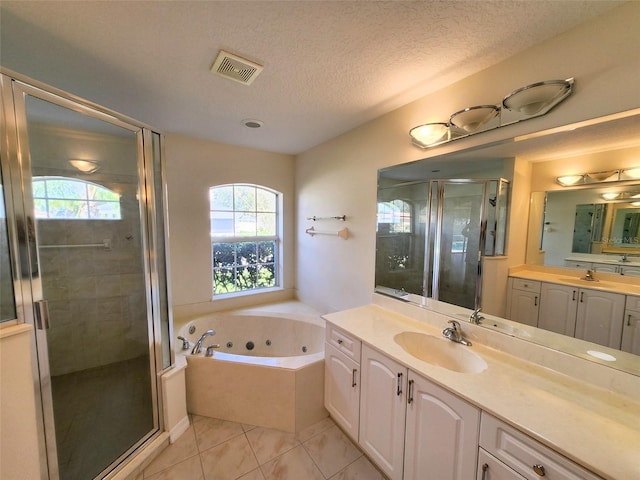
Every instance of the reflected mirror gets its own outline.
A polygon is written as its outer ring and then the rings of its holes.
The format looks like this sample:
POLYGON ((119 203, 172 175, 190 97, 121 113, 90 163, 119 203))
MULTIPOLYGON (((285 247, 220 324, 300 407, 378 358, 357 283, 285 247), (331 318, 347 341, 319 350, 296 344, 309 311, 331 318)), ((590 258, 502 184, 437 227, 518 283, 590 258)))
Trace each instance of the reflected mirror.
MULTIPOLYGON (((470 178, 504 178, 512 182, 511 197, 531 198, 529 209, 520 201, 516 211, 512 212, 507 234, 528 229, 526 250, 520 246, 504 253, 505 265, 511 267, 526 264, 577 269, 576 261, 583 265, 586 257, 590 266, 595 259, 606 256, 618 265, 625 265, 626 283, 635 283, 634 288, 640 287, 640 280, 631 279, 633 265, 637 260, 640 277, 640 203, 636 204, 635 194, 640 195, 640 179, 633 181, 594 183, 577 187, 563 187, 555 181, 558 176, 620 168, 640 167, 640 109, 520 137, 453 152, 379 170, 378 193, 378 222, 376 260, 376 291, 422 304, 428 292, 429 240, 424 233, 428 223, 429 183, 435 179, 470 178), (523 164, 530 170, 523 179, 521 174, 523 164)), ((580 356, 586 355, 585 342, 578 340, 560 341, 550 332, 517 323, 505 333, 556 348, 562 343, 561 350, 580 356)), ((609 365, 639 375, 638 361, 632 360, 609 365)), ((505 284, 509 268, 493 269, 490 275, 503 275, 496 284, 505 284)), ((606 268, 599 266, 595 271, 607 272, 606 268)), ((483 256, 482 266, 486 269, 487 259, 483 256)), ((624 352, 622 356, 638 358, 624 352)), ((504 300, 499 307, 505 312, 504 300)), ((464 242, 461 230, 458 236, 464 242)))

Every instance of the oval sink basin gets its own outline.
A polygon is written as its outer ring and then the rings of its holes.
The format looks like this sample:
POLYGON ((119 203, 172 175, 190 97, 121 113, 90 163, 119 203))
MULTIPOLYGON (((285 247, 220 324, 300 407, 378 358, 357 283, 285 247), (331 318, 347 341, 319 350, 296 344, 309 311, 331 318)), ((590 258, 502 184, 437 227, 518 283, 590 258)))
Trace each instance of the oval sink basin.
POLYGON ((487 368, 486 362, 478 355, 466 346, 430 335, 417 332, 403 332, 394 336, 394 341, 408 353, 414 357, 427 363, 460 373, 479 373, 483 371, 487 368))

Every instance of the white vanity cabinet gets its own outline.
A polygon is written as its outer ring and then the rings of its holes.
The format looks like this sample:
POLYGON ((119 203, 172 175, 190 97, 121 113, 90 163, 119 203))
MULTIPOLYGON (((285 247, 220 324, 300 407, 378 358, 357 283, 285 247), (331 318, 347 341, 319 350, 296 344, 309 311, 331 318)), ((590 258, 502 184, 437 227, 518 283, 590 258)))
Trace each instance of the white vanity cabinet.
POLYGON ((640 296, 634 296, 628 295, 626 298, 626 307, 623 321, 622 340, 621 350, 635 354, 640 355, 640 296))
POLYGON ((404 480, 427 480, 432 479, 463 480, 475 478, 480 414, 479 409, 413 372, 409 371, 408 380, 404 472, 404 480))
POLYGON ((515 480, 519 479, 536 480, 542 477, 549 480, 603 480, 597 476, 552 450, 483 411, 481 420, 480 437, 480 451, 477 476, 477 480, 515 480))
MULTIPOLYGON (((537 308, 537 327, 617 349, 621 349, 625 295, 599 290, 549 282, 538 282, 514 277, 510 279, 511 287, 509 294, 510 301, 507 308, 508 318, 521 323, 531 324, 532 308, 537 308), (528 310, 524 301, 516 301, 526 292, 520 287, 524 284, 535 284, 539 293, 534 298, 538 305, 530 304, 528 310)), ((640 303, 637 311, 640 312, 640 303)))
POLYGON ((362 369, 362 383, 361 388, 359 442, 360 446, 391 480, 401 480, 403 476, 403 461, 405 430, 406 394, 405 390, 407 371, 405 367, 384 355, 364 345, 362 349, 361 363, 362 369))
POLYGON ((516 278, 511 278, 510 281, 511 286, 508 300, 507 313, 507 318, 516 319, 520 322, 534 327, 538 325, 539 315, 541 282, 516 278))
POLYGON ((625 295, 588 289, 580 289, 576 319, 575 338, 581 339, 616 349, 621 349, 623 316, 625 305, 625 295))
POLYGON ((547 330, 573 337, 575 333, 576 316, 578 303, 578 298, 579 288, 564 285, 549 283, 543 283, 541 289, 541 300, 538 327, 547 330))
POLYGON ((619 268, 619 273, 622 275, 632 276, 636 277, 640 276, 640 267, 636 266, 629 266, 621 265, 619 268))
POLYGON ((356 441, 358 440, 360 387, 360 360, 361 342, 355 339, 348 334, 328 324, 326 328, 325 359, 325 406, 338 425, 356 441))

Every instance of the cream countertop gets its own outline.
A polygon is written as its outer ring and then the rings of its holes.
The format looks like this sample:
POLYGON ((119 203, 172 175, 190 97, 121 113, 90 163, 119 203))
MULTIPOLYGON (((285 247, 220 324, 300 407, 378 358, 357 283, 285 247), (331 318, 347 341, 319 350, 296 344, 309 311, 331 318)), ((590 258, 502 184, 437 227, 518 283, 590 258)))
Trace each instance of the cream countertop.
MULTIPOLYGON (((396 334, 406 331, 424 332, 438 337, 451 317, 416 307, 416 318, 397 313, 389 308, 389 301, 382 301, 386 308, 373 304, 324 316, 327 321, 357 337, 367 344, 485 411, 492 414, 574 461, 606 479, 621 480, 640 478, 640 402, 637 396, 620 394, 521 359, 480 343, 479 339, 488 335, 498 336, 488 343, 499 341, 521 343, 515 349, 544 348, 473 325, 461 322, 464 336, 473 341, 471 349, 483 358, 489 366, 483 372, 468 374, 454 372, 419 360, 406 352, 393 339, 396 334)), ((635 377, 633 389, 640 392, 640 379, 635 377)), ((412 309, 405 304, 401 307, 405 312, 412 309)), ((586 361, 585 368, 592 367, 586 361)))
POLYGON ((509 270, 509 276, 513 277, 577 287, 633 295, 640 295, 640 277, 634 277, 609 273, 594 272, 593 274, 598 282, 582 280, 580 279, 586 275, 586 270, 579 270, 560 267, 551 267, 532 265, 521 265, 523 266, 514 267, 509 270))

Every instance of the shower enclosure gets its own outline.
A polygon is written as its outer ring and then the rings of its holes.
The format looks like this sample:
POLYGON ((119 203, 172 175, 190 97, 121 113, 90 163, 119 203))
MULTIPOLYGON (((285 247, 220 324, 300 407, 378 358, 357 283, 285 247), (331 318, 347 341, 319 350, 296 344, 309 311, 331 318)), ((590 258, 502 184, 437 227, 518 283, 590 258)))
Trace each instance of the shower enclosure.
POLYGON ((427 296, 449 303, 473 309, 481 307, 482 257, 504 255, 509 182, 504 179, 444 179, 430 181, 429 205, 428 252, 426 263, 427 296))
POLYGON ((162 430, 157 380, 159 373, 171 364, 169 307, 165 255, 164 206, 160 135, 126 118, 48 88, 2 74, 2 166, 3 224, 0 230, 3 250, 0 321, 34 324, 37 370, 34 374, 41 402, 41 450, 46 478, 66 480, 101 479, 116 470, 162 430))

